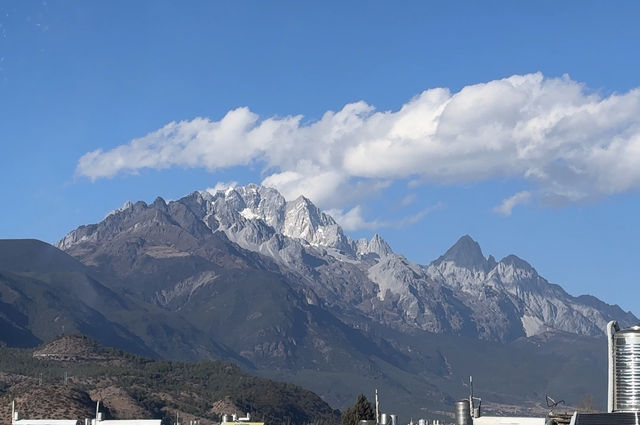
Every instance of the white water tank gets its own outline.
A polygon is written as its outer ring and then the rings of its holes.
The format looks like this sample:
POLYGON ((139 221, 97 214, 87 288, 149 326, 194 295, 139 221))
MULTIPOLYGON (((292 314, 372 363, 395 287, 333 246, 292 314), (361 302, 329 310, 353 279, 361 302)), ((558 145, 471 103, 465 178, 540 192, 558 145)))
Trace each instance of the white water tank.
POLYGON ((470 404, 468 399, 461 399, 455 403, 455 425, 473 425, 471 414, 470 404))
POLYGON ((608 327, 609 345, 609 412, 640 412, 640 325, 632 326, 623 330, 618 330, 617 323, 611 322, 608 327))

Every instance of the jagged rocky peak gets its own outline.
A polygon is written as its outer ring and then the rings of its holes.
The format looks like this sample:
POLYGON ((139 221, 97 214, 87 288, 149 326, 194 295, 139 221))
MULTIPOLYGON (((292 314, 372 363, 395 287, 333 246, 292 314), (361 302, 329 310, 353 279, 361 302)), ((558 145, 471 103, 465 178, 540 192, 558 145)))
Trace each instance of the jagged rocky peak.
POLYGON ((371 239, 372 240, 362 239, 358 240, 355 244, 357 253, 360 255, 370 254, 370 253, 378 255, 381 258, 393 253, 392 249, 384 239, 380 235, 376 233, 371 239))
POLYGON ((341 228, 332 217, 320 211, 310 200, 303 196, 301 196, 296 199, 286 203, 286 209, 284 215, 284 223, 283 234, 290 237, 303 239, 313 245, 332 247, 348 252, 352 250, 348 239, 344 234, 341 228))
POLYGON ((468 235, 464 235, 450 248, 446 251, 447 252, 432 263, 435 265, 439 265, 445 262, 453 262, 456 266, 472 270, 477 270, 488 271, 491 267, 495 265, 495 259, 491 256, 489 259, 485 258, 479 244, 468 235))
POLYGON ((538 277, 537 271, 526 261, 514 255, 508 255, 496 264, 495 271, 500 277, 503 282, 512 282, 524 279, 530 279, 538 277))
POLYGON ((526 261, 512 254, 507 256, 500 260, 500 263, 509 266, 530 271, 535 271, 535 269, 526 261))
POLYGON ((54 245, 61 250, 66 250, 77 244, 84 242, 96 242, 98 239, 106 234, 114 234, 121 230, 134 215, 148 208, 148 206, 145 202, 141 201, 134 203, 127 201, 123 206, 108 213, 101 222, 97 224, 83 225, 70 232, 54 245), (103 232, 98 232, 99 228, 103 232))
MULTIPOLYGON (((287 202, 283 196, 275 189, 254 184, 250 184, 216 191, 209 190, 201 192, 202 196, 211 206, 211 215, 216 217, 226 225, 224 230, 228 233, 244 228, 244 224, 239 227, 236 222, 239 215, 249 222, 260 220, 272 228, 275 232, 291 238, 301 239, 312 245, 334 248, 349 254, 355 253, 350 241, 344 234, 341 228, 332 217, 319 210, 309 199, 303 196, 287 202)), ((227 235, 238 242, 242 242, 243 236, 227 235)), ((255 222, 251 226, 257 226, 255 222)))
POLYGON ((125 211, 133 207, 134 204, 130 201, 129 200, 125 202, 121 207, 111 211, 105 215, 105 219, 110 216, 114 215, 120 212, 125 211))
POLYGON ((215 192, 209 191, 202 192, 204 199, 213 203, 222 202, 226 208, 230 208, 239 213, 246 219, 250 220, 255 219, 260 219, 280 233, 284 224, 284 207, 286 203, 285 199, 277 190, 270 188, 253 184, 229 188, 215 192))

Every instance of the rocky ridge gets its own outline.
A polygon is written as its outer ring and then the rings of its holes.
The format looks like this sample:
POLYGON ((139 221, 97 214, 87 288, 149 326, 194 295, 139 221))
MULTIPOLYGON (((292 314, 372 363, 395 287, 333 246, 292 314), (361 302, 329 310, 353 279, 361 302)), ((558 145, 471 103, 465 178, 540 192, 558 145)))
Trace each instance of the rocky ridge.
MULTIPOLYGON (((158 256, 188 255, 197 249, 197 241, 219 232, 244 249, 255 252, 275 261, 281 273, 291 276, 302 288, 308 303, 325 305, 346 323, 372 320, 397 329, 418 329, 430 332, 467 335, 489 340, 509 341, 524 336, 528 337, 552 330, 592 336, 602 334, 608 321, 615 319, 626 325, 638 321, 632 314, 593 298, 574 297, 544 279, 525 261, 513 255, 497 261, 491 256, 485 257, 479 245, 468 236, 464 236, 442 256, 428 265, 415 264, 398 254, 377 234, 370 240, 351 240, 333 218, 320 210, 304 196, 288 202, 275 189, 254 185, 214 191, 195 192, 179 200, 167 203, 159 197, 151 206, 141 202, 129 203, 107 216, 103 222, 73 230, 57 246, 89 264, 93 261, 90 245, 127 232, 143 232, 159 219, 159 214, 165 214, 182 228, 182 237, 148 252, 158 256)), ((196 276, 156 295, 160 300, 196 288, 212 278, 196 276)))

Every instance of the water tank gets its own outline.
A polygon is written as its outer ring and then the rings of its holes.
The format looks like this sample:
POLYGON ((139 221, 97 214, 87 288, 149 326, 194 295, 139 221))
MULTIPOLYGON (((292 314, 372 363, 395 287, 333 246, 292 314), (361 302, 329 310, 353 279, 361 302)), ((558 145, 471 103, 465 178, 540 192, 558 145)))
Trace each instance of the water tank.
POLYGON ((226 414, 225 413, 222 417, 222 423, 225 423, 229 422, 229 416, 226 414))
POLYGON ((636 325, 620 331, 613 333, 612 350, 613 362, 612 360, 613 372, 613 412, 636 412, 640 411, 640 325, 636 325))
POLYGON ((472 421, 469 400, 467 399, 463 399, 455 402, 455 425, 472 425, 472 421))
POLYGON ((380 416, 380 424, 383 425, 388 425, 388 415, 385 413, 381 413, 380 416))
POLYGON ((397 425, 397 415, 395 414, 391 414, 390 417, 391 421, 391 425, 397 425))
POLYGON ((418 424, 419 425, 427 425, 427 423, 425 419, 419 419, 418 424))

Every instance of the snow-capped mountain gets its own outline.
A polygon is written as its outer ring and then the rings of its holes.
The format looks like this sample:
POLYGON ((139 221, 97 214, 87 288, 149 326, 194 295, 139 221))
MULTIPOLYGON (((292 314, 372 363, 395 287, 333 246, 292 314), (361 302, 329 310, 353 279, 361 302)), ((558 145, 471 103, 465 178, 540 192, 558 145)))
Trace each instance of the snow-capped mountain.
POLYGON ((531 336, 552 330, 584 335, 600 335, 608 320, 616 319, 624 325, 638 321, 633 315, 591 297, 574 297, 542 278, 528 263, 512 255, 497 262, 492 256, 485 258, 478 243, 465 235, 442 256, 429 265, 418 265, 393 252, 387 243, 377 234, 370 240, 351 240, 333 218, 319 210, 309 199, 302 197, 288 201, 275 189, 254 185, 219 190, 195 192, 179 200, 166 203, 160 199, 150 205, 129 203, 107 216, 102 223, 75 229, 59 242, 58 247, 90 263, 95 260, 91 253, 101 251, 94 245, 128 232, 139 232, 153 223, 160 211, 180 224, 183 234, 172 236, 196 240, 188 247, 182 239, 170 241, 178 255, 196 251, 199 239, 220 232, 244 249, 258 253, 274 261, 281 273, 291 277, 305 295, 308 303, 323 305, 347 323, 375 322, 401 330, 416 329, 438 333, 464 334, 490 340, 509 341, 522 336, 531 336))

